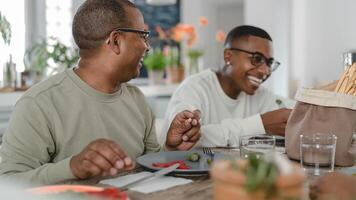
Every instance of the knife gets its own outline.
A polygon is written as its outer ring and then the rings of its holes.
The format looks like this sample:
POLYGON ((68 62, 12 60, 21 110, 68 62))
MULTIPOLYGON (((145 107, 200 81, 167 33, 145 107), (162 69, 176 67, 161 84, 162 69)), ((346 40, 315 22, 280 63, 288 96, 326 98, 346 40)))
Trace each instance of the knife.
POLYGON ((165 175, 173 171, 179 167, 181 165, 178 163, 175 164, 169 167, 162 169, 151 174, 147 176, 143 177, 140 178, 124 185, 120 187, 120 190, 123 191, 129 189, 129 187, 131 187, 142 182, 146 180, 151 179, 157 178, 165 175))

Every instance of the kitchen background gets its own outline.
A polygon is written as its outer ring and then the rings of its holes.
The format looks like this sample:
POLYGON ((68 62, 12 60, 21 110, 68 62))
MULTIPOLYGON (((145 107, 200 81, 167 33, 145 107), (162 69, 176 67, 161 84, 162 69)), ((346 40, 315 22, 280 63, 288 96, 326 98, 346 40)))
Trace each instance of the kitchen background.
MULTIPOLYGON (((153 33, 157 24, 165 30, 172 27, 178 22, 194 26, 197 35, 195 43, 190 47, 184 42, 176 43, 181 53, 179 58, 183 65, 188 65, 187 54, 190 48, 204 50, 199 62, 201 69, 212 68, 216 69, 223 64, 222 59, 223 42, 218 42, 215 37, 218 31, 228 32, 233 27, 244 24, 256 25, 263 28, 270 33, 274 41, 274 57, 282 63, 280 67, 264 85, 279 95, 292 98, 299 86, 315 86, 327 83, 339 78, 343 70, 342 53, 355 50, 356 42, 356 22, 354 18, 355 0, 134 0, 144 13, 146 20, 153 33), (201 23, 201 17, 207 20, 207 24, 202 27, 201 23)), ((83 0, 13 0, 11 1, 0 1, 0 13, 7 18, 11 26, 11 42, 8 46, 4 41, 0 39, 0 72, 5 71, 11 53, 18 74, 25 70, 24 53, 44 38, 56 37, 64 44, 69 47, 75 47, 71 33, 71 21, 74 13, 83 0)), ((177 84, 169 84, 163 83, 150 87, 146 78, 141 78, 132 82, 139 85, 146 95, 159 120, 163 117, 166 105, 177 84)), ((0 97, 0 136, 4 130, 13 106, 22 92, 1 92, 0 97)), ((165 45, 157 41, 158 33, 153 34, 152 42, 159 46, 165 45)), ((0 88, 5 84, 5 73, 0 73, 0 88)), ((144 72, 142 76, 148 76, 144 72)))

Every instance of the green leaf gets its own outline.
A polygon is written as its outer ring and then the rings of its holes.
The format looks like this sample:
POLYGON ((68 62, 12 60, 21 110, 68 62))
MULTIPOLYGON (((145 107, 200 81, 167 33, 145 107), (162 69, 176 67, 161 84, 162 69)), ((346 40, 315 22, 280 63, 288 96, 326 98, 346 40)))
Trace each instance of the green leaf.
POLYGON ((10 45, 11 39, 11 26, 9 22, 4 15, 1 14, 1 11, 0 14, 0 32, 3 40, 5 44, 10 45))
POLYGON ((197 59, 203 55, 205 53, 201 50, 194 50, 192 49, 188 51, 188 56, 192 59, 197 59))
POLYGON ((257 155, 251 154, 250 156, 249 154, 248 164, 246 170, 246 179, 247 177, 245 188, 250 192, 258 190, 263 190, 266 192, 267 196, 273 194, 274 192, 274 184, 275 180, 278 175, 278 169, 276 165, 272 162, 267 161, 263 158, 258 159, 257 155))
POLYGON ((165 68, 166 64, 166 59, 164 55, 161 50, 157 49, 154 50, 145 56, 144 60, 144 64, 147 69, 150 70, 162 70, 165 68))
POLYGON ((56 68, 62 65, 66 66, 67 68, 71 68, 75 66, 79 58, 78 50, 72 48, 62 43, 56 38, 51 37, 47 40, 43 40, 37 43, 30 49, 26 51, 24 59, 25 66, 27 70, 33 70, 39 72, 43 72, 47 67, 56 68), (57 66, 49 66, 49 61, 53 61, 57 66))
POLYGON ((188 159, 190 161, 194 162, 198 162, 199 161, 201 156, 199 155, 201 154, 199 154, 195 152, 193 153, 188 154, 187 160, 188 159))

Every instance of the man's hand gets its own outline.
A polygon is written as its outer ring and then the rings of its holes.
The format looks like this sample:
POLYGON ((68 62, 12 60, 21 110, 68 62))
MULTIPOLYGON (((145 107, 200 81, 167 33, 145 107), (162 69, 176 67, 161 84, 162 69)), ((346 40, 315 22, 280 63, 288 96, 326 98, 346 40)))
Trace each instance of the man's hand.
POLYGON ((310 184, 310 199, 315 200, 327 200, 334 199, 351 200, 355 199, 356 195, 355 185, 356 183, 356 177, 350 176, 335 172, 331 173, 329 173, 319 178, 315 181, 310 184))
POLYGON ((83 179, 100 176, 105 176, 109 175, 113 176, 117 174, 121 170, 130 170, 134 169, 135 165, 131 158, 128 157, 118 144, 110 140, 104 139, 99 139, 92 142, 80 153, 72 157, 70 161, 70 167, 73 175, 80 179, 83 179))
POLYGON ((291 112, 291 109, 282 108, 277 110, 271 111, 261 115, 262 121, 267 134, 275 134, 283 136, 285 135, 285 129, 287 122, 288 119, 291 112))
POLYGON ((167 150, 188 150, 194 146, 201 136, 200 129, 200 111, 196 110, 192 112, 187 110, 181 112, 176 115, 171 124, 167 134, 166 144, 167 150))

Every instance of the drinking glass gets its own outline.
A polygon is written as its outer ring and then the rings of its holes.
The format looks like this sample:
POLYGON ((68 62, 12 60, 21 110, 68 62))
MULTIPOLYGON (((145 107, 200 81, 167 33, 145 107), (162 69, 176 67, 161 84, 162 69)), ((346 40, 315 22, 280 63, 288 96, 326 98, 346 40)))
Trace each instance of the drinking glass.
POLYGON ((264 135, 244 135, 246 136, 241 136, 239 137, 240 157, 243 158, 248 158, 250 154, 256 154, 258 158, 259 157, 269 152, 270 152, 274 151, 276 143, 276 140, 274 136, 264 135))
POLYGON ((300 134, 300 161, 301 165, 304 169, 308 175, 315 176, 319 176, 325 174, 325 173, 334 171, 335 157, 336 146, 337 138, 334 134, 328 134, 317 133, 309 135, 300 134))

